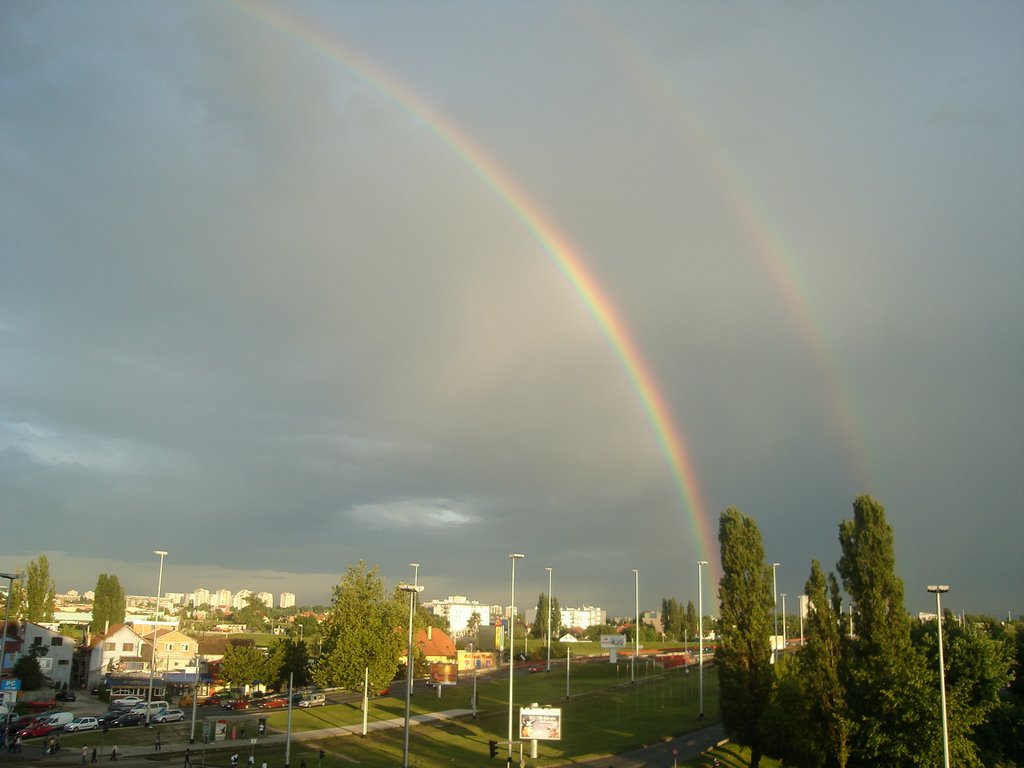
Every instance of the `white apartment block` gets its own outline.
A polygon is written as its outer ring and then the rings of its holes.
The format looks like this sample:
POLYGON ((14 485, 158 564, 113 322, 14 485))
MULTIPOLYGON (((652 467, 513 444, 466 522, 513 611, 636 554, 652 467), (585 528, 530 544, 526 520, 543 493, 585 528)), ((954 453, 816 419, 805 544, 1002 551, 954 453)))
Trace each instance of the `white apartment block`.
POLYGON ((206 604, 211 604, 211 593, 207 588, 200 587, 191 594, 190 602, 196 607, 206 604))
POLYGON ((467 633, 471 617, 475 612, 479 617, 480 626, 490 625, 491 607, 486 605, 482 605, 477 601, 470 601, 464 596, 455 596, 449 596, 444 600, 437 600, 423 603, 423 607, 433 615, 444 616, 448 621, 451 636, 456 637, 467 633))
POLYGON ((264 591, 257 594, 257 598, 268 608, 274 608, 274 594, 264 591))
POLYGON ((560 610, 560 617, 561 625, 568 628, 578 628, 585 629, 591 626, 605 624, 607 620, 607 614, 605 610, 598 607, 587 606, 576 608, 564 608, 560 610))
POLYGON ((247 598, 253 595, 252 590, 244 589, 236 592, 231 602, 232 607, 237 610, 243 608, 247 605, 247 598))
POLYGON ((296 603, 296 598, 295 594, 288 592, 282 592, 279 597, 279 608, 287 608, 294 607, 296 603))
POLYGON ((217 607, 230 607, 232 604, 232 592, 224 588, 219 588, 212 596, 212 600, 211 605, 217 607))

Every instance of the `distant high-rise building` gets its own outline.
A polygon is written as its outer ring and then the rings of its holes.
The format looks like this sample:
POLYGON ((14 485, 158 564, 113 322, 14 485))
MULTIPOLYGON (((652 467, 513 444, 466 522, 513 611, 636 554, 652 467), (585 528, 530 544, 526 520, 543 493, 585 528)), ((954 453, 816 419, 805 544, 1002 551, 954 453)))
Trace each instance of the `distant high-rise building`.
POLYGON ((196 607, 206 604, 207 605, 211 604, 211 594, 209 590, 203 587, 199 587, 192 593, 191 600, 192 604, 196 607))
POLYGON ((265 591, 257 594, 257 598, 268 608, 274 608, 274 597, 272 593, 266 592, 265 591))
POLYGON ((490 606, 482 605, 477 601, 470 601, 464 596, 449 596, 444 600, 436 600, 423 603, 423 607, 434 615, 444 616, 448 620, 450 633, 453 637, 465 634, 468 630, 469 623, 474 613, 479 616, 479 626, 486 626, 490 624, 490 606))
POLYGON ((576 608, 560 609, 560 619, 562 626, 570 628, 574 627, 585 629, 591 626, 605 624, 607 620, 606 615, 606 611, 598 607, 586 606, 576 608))
POLYGON ((231 607, 232 603, 232 592, 224 588, 219 588, 212 596, 211 606, 226 608, 231 607))
POLYGON ((247 605, 247 598, 253 595, 252 590, 244 589, 236 592, 232 600, 231 605, 236 610, 243 608, 247 605))
POLYGON ((279 608, 285 608, 294 607, 296 603, 296 599, 294 594, 289 592, 282 592, 279 597, 279 608))

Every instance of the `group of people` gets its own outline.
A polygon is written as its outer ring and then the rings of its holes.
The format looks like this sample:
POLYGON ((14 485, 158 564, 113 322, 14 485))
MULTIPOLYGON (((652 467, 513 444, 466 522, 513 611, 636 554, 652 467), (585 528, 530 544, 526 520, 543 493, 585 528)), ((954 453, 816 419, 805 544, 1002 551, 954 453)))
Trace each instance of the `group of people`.
POLYGON ((43 744, 43 755, 53 755, 60 751, 61 747, 59 734, 51 735, 46 738, 43 744))

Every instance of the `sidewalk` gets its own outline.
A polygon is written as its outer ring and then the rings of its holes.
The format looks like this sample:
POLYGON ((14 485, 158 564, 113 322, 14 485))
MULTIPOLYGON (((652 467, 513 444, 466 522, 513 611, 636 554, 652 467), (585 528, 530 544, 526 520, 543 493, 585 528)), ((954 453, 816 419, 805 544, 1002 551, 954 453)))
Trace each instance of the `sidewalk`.
MULTIPOLYGON (((118 743, 119 762, 127 760, 137 762, 141 759, 168 761, 181 759, 186 749, 191 749, 193 765, 198 766, 205 746, 201 741, 190 745, 187 741, 163 741, 160 751, 156 751, 151 744, 122 746, 118 743)), ((82 765, 80 748, 68 747, 54 755, 44 756, 42 752, 42 739, 25 741, 21 754, 8 754, 5 750, 0 753, 0 763, 43 763, 56 766, 82 765)), ((324 738, 362 735, 362 723, 353 725, 292 732, 291 737, 293 743, 324 738)), ((453 709, 409 717, 411 726, 426 724, 473 715, 471 709, 453 709)), ((251 744, 249 738, 223 739, 205 745, 206 752, 239 751, 247 750, 251 744)), ((387 729, 404 728, 404 717, 367 722, 367 732, 387 729)), ((283 732, 274 732, 257 738, 260 746, 283 744, 287 741, 287 734, 283 732)), ((109 749, 115 742, 111 738, 97 764, 110 763, 109 749)))

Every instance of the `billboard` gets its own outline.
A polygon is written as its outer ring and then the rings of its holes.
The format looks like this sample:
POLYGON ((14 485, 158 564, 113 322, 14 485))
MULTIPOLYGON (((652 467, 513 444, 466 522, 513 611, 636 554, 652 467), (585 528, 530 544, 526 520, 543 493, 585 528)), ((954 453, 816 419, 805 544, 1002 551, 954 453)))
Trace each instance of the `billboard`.
POLYGON ((561 740, 561 710, 557 708, 524 708, 520 708, 520 726, 519 730, 520 738, 524 740, 561 740))
POLYGON ((457 663, 435 662, 430 664, 430 685, 454 686, 458 684, 458 667, 457 663))
POLYGON ((604 649, 624 649, 626 646, 626 636, 623 634, 602 634, 600 637, 600 647, 604 649))

